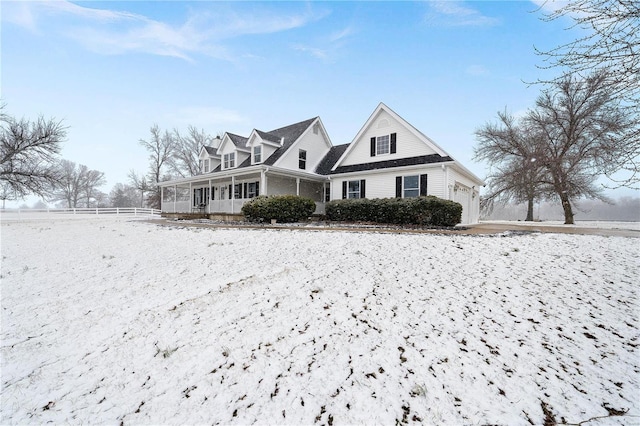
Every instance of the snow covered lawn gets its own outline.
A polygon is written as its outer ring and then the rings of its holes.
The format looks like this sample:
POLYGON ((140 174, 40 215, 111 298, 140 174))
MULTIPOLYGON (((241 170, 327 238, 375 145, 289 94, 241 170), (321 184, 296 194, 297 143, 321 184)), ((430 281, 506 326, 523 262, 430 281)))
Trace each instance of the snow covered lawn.
POLYGON ((48 219, 2 222, 2 323, 1 336, 2 386, 0 423, 217 424, 388 424, 419 422, 429 424, 541 424, 552 421, 574 423, 607 416, 587 424, 636 424, 640 422, 640 334, 638 288, 640 247, 636 238, 549 234, 483 236, 218 229, 167 227, 119 218, 48 219))

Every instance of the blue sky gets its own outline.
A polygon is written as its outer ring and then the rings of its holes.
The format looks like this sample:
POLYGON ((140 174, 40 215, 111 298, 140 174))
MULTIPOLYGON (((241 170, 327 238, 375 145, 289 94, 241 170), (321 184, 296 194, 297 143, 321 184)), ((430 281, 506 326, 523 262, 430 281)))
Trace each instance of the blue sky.
POLYGON ((569 21, 542 22, 538 3, 529 1, 359 2, 228 2, 196 1, 19 2, 2 1, 2 53, 1 96, 10 115, 34 118, 41 114, 63 120, 70 128, 63 152, 64 158, 104 172, 109 183, 101 189, 108 193, 116 182, 126 183, 128 170, 147 171, 147 154, 137 141, 149 137, 149 128, 156 123, 162 128, 184 130, 191 124, 214 135, 225 131, 246 135, 254 128, 269 130, 320 115, 334 145, 349 143, 380 101, 384 102, 479 176, 487 174, 486 165, 471 161, 475 130, 505 108, 517 114, 532 106, 541 87, 524 84, 548 73, 535 67, 543 62, 534 52, 534 46, 547 49, 575 38, 569 21))

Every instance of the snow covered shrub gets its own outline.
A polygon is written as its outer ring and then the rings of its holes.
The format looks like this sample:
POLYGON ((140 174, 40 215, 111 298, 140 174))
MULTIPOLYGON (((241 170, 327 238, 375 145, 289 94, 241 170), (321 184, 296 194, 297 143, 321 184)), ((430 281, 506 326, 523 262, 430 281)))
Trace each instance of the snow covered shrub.
POLYGON ((406 198, 362 199, 335 200, 326 204, 326 215, 329 220, 340 221, 348 221, 371 222, 393 224, 410 224, 432 226, 454 226, 461 221, 462 206, 458 203, 433 196, 426 197, 406 198))
POLYGON ((259 196, 244 204, 241 211, 247 220, 255 222, 259 222, 275 220, 282 223, 295 222, 306 219, 314 213, 316 207, 315 202, 311 199, 303 197, 291 195, 276 195, 274 196, 259 196))

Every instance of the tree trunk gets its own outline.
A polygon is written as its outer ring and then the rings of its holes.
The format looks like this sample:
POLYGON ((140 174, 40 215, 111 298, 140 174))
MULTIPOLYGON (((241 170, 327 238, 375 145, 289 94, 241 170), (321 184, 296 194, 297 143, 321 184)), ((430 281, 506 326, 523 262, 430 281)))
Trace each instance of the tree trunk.
POLYGON ((569 198, 566 193, 562 193, 560 196, 564 212, 565 220, 565 224, 574 224, 574 216, 569 198))
POLYGON ((527 211, 527 215, 525 221, 533 221, 534 202, 533 198, 529 198, 528 203, 527 211))

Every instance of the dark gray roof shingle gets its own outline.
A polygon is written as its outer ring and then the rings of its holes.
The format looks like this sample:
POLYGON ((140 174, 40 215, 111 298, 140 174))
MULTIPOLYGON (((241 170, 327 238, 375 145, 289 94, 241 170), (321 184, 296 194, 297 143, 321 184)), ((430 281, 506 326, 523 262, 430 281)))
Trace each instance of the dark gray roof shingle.
POLYGON ((344 145, 333 146, 330 150, 321 161, 318 165, 316 169, 316 173, 323 175, 327 175, 331 173, 331 169, 346 150, 350 144, 342 144, 344 145))
POLYGON ((293 144, 308 128, 316 119, 316 117, 310 119, 274 130, 266 132, 278 138, 278 141, 283 138, 283 145, 279 148, 265 160, 264 164, 269 165, 273 165, 293 144))
POLYGON ((400 159, 349 165, 345 166, 341 166, 330 172, 330 174, 336 174, 383 169, 385 169, 406 166, 410 166, 424 164, 430 164, 454 161, 450 156, 441 156, 438 154, 427 155, 400 159))

